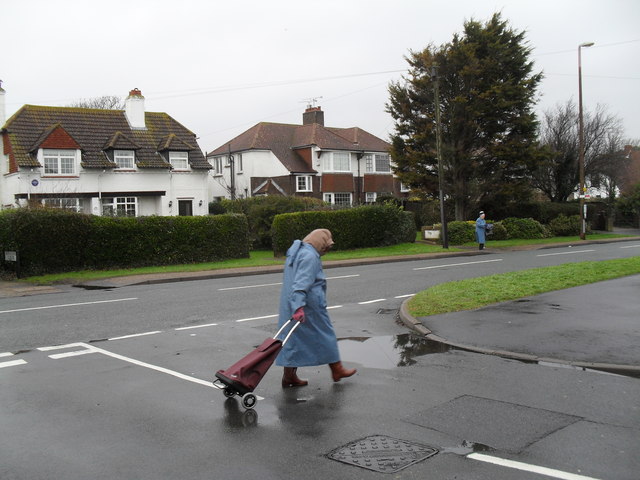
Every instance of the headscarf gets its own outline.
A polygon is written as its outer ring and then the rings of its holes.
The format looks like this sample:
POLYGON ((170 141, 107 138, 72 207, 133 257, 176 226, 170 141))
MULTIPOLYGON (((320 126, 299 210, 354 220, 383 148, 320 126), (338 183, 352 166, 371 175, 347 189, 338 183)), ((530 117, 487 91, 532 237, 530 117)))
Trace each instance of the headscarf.
POLYGON ((313 246, 320 255, 324 255, 334 243, 332 239, 332 233, 327 229, 316 229, 309 233, 302 241, 313 246))

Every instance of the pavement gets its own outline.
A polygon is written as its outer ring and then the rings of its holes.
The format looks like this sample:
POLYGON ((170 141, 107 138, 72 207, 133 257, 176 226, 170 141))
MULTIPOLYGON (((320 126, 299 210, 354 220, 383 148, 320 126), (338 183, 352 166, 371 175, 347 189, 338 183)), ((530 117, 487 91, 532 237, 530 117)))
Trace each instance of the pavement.
MULTIPOLYGON (((640 378, 640 274, 613 280, 557 291, 473 310, 420 318, 414 318, 409 314, 406 301, 402 304, 399 316, 403 323, 414 332, 452 348, 499 356, 525 362, 557 365, 569 368, 591 369, 632 376, 640 378)), ((282 272, 282 266, 240 268, 212 271, 150 274, 111 278, 83 283, 75 286, 90 289, 122 288, 131 285, 152 284, 282 272)), ((327 261, 322 264, 326 268, 435 258, 483 255, 489 252, 468 251, 341 261, 327 261)), ((61 292, 63 287, 30 285, 23 282, 0 281, 0 298, 61 292)), ((586 241, 579 244, 607 243, 640 240, 640 231, 624 231, 638 236, 621 239, 586 241)), ((555 245, 526 247, 530 249, 551 248, 555 245)), ((554 246, 568 246, 565 242, 554 246)))

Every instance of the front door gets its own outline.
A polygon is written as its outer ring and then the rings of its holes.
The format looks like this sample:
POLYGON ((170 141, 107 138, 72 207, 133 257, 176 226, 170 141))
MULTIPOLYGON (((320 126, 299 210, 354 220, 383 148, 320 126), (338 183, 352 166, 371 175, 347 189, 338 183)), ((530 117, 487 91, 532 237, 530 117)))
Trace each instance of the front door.
POLYGON ((193 214, 193 205, 192 200, 178 200, 178 212, 179 216, 192 216, 193 214))

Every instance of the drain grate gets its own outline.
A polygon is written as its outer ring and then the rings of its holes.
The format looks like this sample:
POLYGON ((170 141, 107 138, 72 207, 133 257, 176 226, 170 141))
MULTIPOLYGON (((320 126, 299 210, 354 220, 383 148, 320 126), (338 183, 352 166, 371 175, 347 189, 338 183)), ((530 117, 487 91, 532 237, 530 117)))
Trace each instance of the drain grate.
POLYGON ((328 458, 341 462, 381 473, 393 473, 433 456, 438 453, 438 449, 381 435, 374 435, 352 442, 329 453, 328 458))

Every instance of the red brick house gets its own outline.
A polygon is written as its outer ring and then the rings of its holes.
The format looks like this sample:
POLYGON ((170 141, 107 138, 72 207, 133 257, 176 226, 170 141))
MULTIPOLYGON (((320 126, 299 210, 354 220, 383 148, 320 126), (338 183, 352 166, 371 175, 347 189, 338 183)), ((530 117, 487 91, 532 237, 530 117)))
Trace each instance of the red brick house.
POLYGON ((325 127, 324 122, 324 113, 321 108, 309 106, 304 113, 302 125, 261 122, 208 154, 207 158, 214 168, 210 190, 214 198, 243 198, 261 195, 288 195, 307 196, 322 199, 332 204, 345 205, 372 203, 381 195, 406 196, 409 192, 392 173, 389 144, 383 140, 357 127, 349 128, 325 127))

